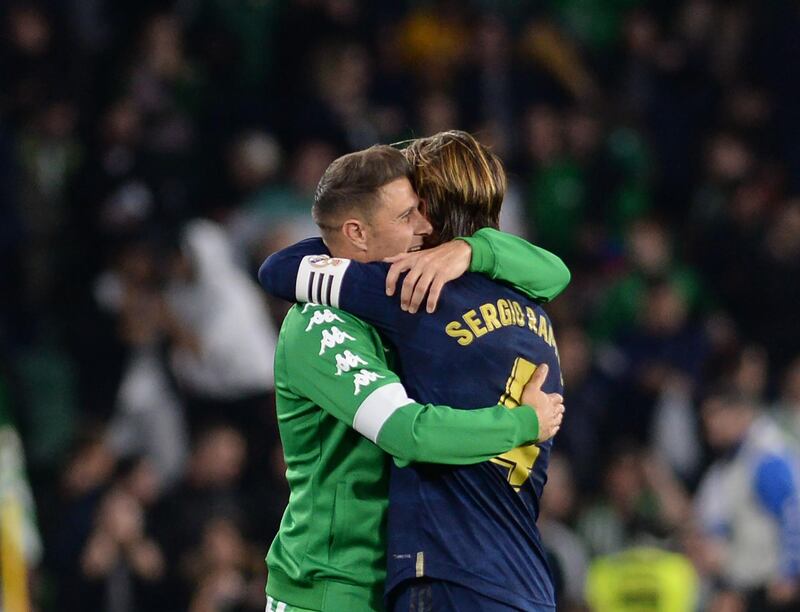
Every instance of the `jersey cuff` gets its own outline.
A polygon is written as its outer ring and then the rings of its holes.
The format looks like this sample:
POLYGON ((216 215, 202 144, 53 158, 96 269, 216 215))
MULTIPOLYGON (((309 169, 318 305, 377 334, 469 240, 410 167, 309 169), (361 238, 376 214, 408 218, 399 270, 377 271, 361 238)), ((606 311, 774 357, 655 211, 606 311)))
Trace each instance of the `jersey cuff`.
POLYGON ((512 413, 519 419, 521 424, 518 441, 519 444, 527 444, 537 442, 539 438, 539 422, 537 414, 535 410, 532 406, 526 404, 522 404, 515 408, 511 409, 512 413))
POLYGON ((480 234, 481 230, 469 237, 457 237, 456 239, 466 241, 470 246, 472 251, 469 269, 470 272, 489 274, 493 271, 495 263, 495 257, 489 241, 480 234))
POLYGON ((356 411, 353 421, 353 428, 374 443, 377 443, 378 436, 382 427, 395 411, 404 406, 414 403, 408 396, 404 386, 398 382, 394 382, 382 386, 371 393, 361 404, 356 411))
POLYGON ((338 308, 341 288, 345 273, 351 262, 349 259, 333 258, 326 255, 304 256, 299 266, 296 281, 295 293, 297 301, 301 303, 307 303, 322 304, 338 308))

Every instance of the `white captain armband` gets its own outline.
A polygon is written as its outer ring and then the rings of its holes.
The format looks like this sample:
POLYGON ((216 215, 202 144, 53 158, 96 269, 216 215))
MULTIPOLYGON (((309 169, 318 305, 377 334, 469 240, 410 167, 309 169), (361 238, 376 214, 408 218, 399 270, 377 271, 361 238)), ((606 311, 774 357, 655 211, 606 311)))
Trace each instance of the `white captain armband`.
POLYGON ((304 256, 300 264, 297 276, 295 292, 297 301, 328 305, 339 308, 339 296, 344 275, 350 264, 350 259, 334 258, 325 255, 304 256))

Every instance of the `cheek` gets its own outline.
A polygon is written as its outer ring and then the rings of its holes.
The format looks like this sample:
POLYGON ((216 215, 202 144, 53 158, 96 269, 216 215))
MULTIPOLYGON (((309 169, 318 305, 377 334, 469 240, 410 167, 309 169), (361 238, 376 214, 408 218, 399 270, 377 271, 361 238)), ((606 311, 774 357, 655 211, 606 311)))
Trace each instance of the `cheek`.
POLYGON ((401 243, 410 239, 413 234, 413 230, 410 224, 406 223, 399 223, 394 226, 390 232, 386 232, 383 236, 386 240, 395 243, 401 243))
POLYGON ((405 243, 410 244, 414 240, 415 232, 413 226, 410 224, 406 224, 403 228, 401 234, 405 243))

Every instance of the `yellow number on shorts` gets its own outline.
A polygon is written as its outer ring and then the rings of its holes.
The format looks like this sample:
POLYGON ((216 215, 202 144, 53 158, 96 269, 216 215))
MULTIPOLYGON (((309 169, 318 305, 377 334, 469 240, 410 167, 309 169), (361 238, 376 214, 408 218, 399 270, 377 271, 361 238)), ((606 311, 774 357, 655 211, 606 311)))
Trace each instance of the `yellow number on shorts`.
MULTIPOLYGON (((490 460, 508 469, 508 481, 515 490, 519 489, 529 477, 540 451, 537 445, 530 445, 516 448, 490 460)), ((538 366, 519 356, 514 363, 511 374, 506 384, 505 391, 498 402, 510 409, 516 408, 520 405, 522 391, 525 385, 530 379, 538 366)))

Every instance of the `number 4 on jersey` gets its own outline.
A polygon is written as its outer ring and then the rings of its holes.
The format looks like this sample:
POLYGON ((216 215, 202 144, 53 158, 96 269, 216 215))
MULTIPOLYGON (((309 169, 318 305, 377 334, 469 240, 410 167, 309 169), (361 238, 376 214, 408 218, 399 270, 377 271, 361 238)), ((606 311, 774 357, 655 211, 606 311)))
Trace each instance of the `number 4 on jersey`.
MULTIPOLYGON (((519 490, 529 477, 540 451, 536 444, 513 449, 490 460, 494 463, 508 469, 508 481, 515 490, 519 490)), ((511 374, 506 384, 505 391, 498 402, 511 410, 520 406, 522 391, 525 385, 530 379, 538 366, 519 356, 514 363, 511 374)))

